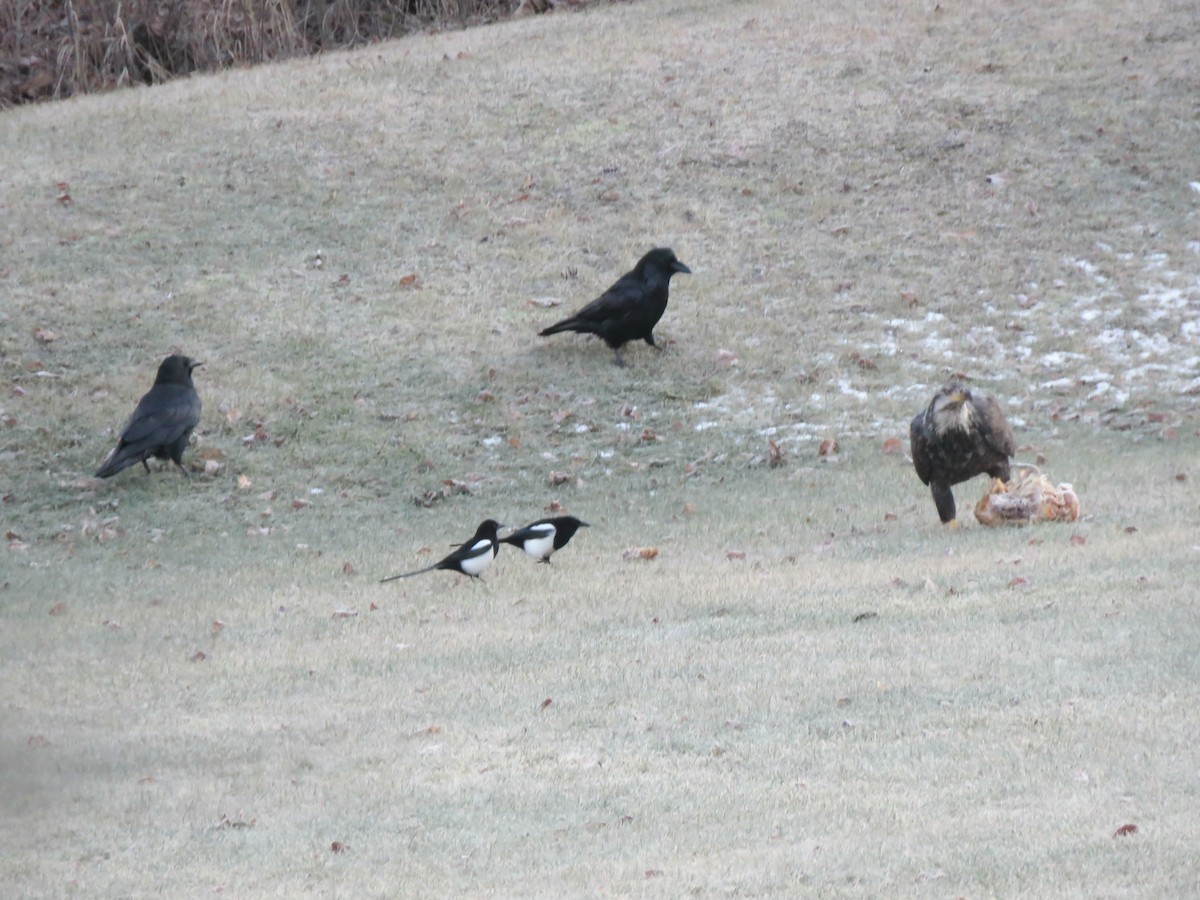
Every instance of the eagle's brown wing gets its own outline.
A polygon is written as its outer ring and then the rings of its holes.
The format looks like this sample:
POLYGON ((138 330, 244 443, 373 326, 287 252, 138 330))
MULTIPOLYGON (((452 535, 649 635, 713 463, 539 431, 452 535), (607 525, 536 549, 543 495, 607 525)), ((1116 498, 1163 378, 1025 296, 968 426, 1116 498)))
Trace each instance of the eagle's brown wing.
POLYGON ((931 436, 925 421, 925 414, 923 411, 913 418, 910 425, 910 449, 915 470, 922 483, 928 485, 933 474, 931 469, 932 461, 930 457, 928 442, 931 436))
POLYGON ((997 453, 1010 458, 1016 453, 1015 441, 1010 427, 998 403, 989 395, 976 402, 980 414, 977 419, 980 435, 988 446, 997 453))

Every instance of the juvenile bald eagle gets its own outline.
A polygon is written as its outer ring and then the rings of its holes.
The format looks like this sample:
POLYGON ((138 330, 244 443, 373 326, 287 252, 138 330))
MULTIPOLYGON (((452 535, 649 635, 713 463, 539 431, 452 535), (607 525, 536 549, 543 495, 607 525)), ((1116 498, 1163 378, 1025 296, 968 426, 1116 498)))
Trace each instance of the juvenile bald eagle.
POLYGON ((1007 482, 1010 476, 1009 458, 1016 452, 1011 430, 999 406, 994 399, 979 392, 973 392, 960 383, 950 383, 938 391, 925 411, 913 418, 910 428, 911 451, 915 469, 922 482, 929 486, 941 521, 946 524, 955 521, 956 509, 951 486, 984 473, 1007 482))

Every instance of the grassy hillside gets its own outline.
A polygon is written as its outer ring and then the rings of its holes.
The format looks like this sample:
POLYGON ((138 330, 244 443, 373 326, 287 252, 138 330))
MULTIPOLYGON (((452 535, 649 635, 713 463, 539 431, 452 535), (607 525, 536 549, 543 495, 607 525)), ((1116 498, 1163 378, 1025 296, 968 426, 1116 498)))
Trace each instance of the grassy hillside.
POLYGON ((11 896, 260 896, 1101 895, 1176 896, 1196 890, 1200 617, 1196 613, 1200 351, 1197 11, 1190 4, 756 4, 685 1, 611 6, 0 113, 0 503, 7 546, 0 552, 0 883, 11 896), (946 533, 903 453, 885 452, 940 383, 959 372, 1002 400, 1023 459, 1076 486, 1087 516, 1076 525, 995 531, 971 525, 983 480, 956 489, 964 530, 946 533), (163 356, 176 348, 206 362, 195 375, 205 412, 187 460, 210 472, 90 477, 163 356), (695 274, 675 277, 657 352, 632 345, 620 370, 600 342, 535 332, 593 297, 656 245, 672 246, 695 274), (505 550, 480 586, 441 572, 386 586, 379 577, 430 563, 490 516, 518 526, 558 506, 593 523, 546 568, 505 550))

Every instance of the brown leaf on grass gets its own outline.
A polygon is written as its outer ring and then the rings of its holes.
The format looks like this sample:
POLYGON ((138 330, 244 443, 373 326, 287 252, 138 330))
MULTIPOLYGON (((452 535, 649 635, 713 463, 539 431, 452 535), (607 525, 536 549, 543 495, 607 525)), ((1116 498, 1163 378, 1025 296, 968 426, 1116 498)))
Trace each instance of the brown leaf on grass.
POLYGON ((50 606, 49 615, 54 616, 60 616, 66 613, 68 608, 64 601, 60 601, 50 606))
POLYGON ((335 840, 331 844, 330 850, 335 854, 341 854, 350 850, 350 846, 340 841, 335 840))
POLYGON ((55 331, 39 327, 33 330, 32 335, 38 343, 48 344, 58 340, 59 336, 55 331))
POLYGON ((898 520, 898 516, 895 512, 889 511, 885 511, 884 516, 884 521, 894 521, 898 520))
POLYGON ((539 708, 541 709, 545 709, 550 706, 553 702, 552 698, 547 697, 540 703, 539 708))
POLYGON ((27 746, 31 748, 40 748, 50 746, 50 743, 44 735, 39 734, 30 736, 27 740, 27 746))
POLYGON ((199 650, 189 657, 189 662, 202 662, 208 659, 208 655, 202 650, 199 650))
POLYGON ((768 466, 771 468, 776 468, 785 464, 785 451, 774 439, 768 438, 769 453, 768 456, 768 466))
POLYGON ((664 876, 664 871, 660 869, 646 869, 643 876, 647 879, 664 876))
POLYGON ((1009 581, 1007 586, 1011 589, 1016 588, 1024 587, 1028 585, 1028 580, 1025 578, 1020 576, 1016 576, 1009 581))
POLYGON ((900 293, 900 298, 903 303, 910 308, 914 308, 919 305, 919 299, 917 293, 910 291, 904 291, 900 293))
POLYGON ((220 633, 226 627, 224 622, 222 620, 216 619, 211 624, 210 628, 211 632, 214 636, 220 633))
POLYGON ((1174 476, 1176 481, 1181 483, 1186 481, 1188 476, 1187 476, 1186 472, 1179 472, 1174 476))
POLYGON ((1117 828, 1112 837, 1125 837, 1137 833, 1138 827, 1136 824, 1126 823, 1117 828))
POLYGON ((731 561, 746 560, 746 551, 738 550, 731 550, 726 552, 726 559, 731 561))
POLYGON ((218 822, 218 827, 222 828, 245 829, 253 827, 256 823, 256 819, 252 818, 248 820, 241 818, 233 819, 229 818, 226 814, 222 813, 218 822))
POLYGON ((736 354, 729 350, 725 349, 719 349, 716 358, 717 363, 721 368, 728 369, 737 365, 739 360, 736 354))
POLYGON ((552 513, 561 513, 564 509, 563 505, 556 499, 553 499, 544 507, 544 511, 552 513))
POLYGON ((1134 534, 1138 532, 1138 528, 1132 525, 1124 527, 1124 532, 1127 534, 1134 534))
POLYGON ((350 576, 356 574, 356 570, 354 566, 348 561, 344 561, 342 568, 343 575, 350 576))
POLYGON ((305 509, 310 505, 309 501, 295 497, 291 502, 291 508, 295 511, 299 511, 305 509))
POLYGON ((334 619, 346 619, 358 616, 358 611, 351 609, 338 609, 333 612, 332 617, 334 619))
POLYGON ((654 547, 630 547, 623 551, 622 556, 623 560, 653 560, 658 556, 659 552, 658 548, 654 547))
POLYGON ((550 486, 558 486, 569 482, 572 480, 572 476, 568 473, 552 470, 549 474, 548 479, 550 486))
POLYGON ((219 460, 223 459, 225 455, 221 449, 217 447, 208 446, 200 449, 197 454, 198 458, 202 460, 219 460))
POLYGON ((414 273, 410 273, 401 277, 398 282, 400 287, 408 289, 419 289, 421 288, 419 277, 414 273))
POLYGON ((380 607, 373 600, 369 605, 369 611, 378 611, 380 607))
POLYGON ((243 474, 238 476, 237 481, 237 486, 239 490, 248 490, 253 484, 252 480, 247 476, 243 474))
POLYGON ((900 455, 903 451, 903 442, 898 438, 893 436, 888 438, 884 441, 882 446, 884 454, 889 456, 900 455))
POLYGON ((1070 537, 1070 544, 1077 546, 1082 546, 1087 543, 1087 539, 1083 535, 1075 534, 1070 537))
POLYGON ((839 448, 836 440, 832 438, 827 438, 822 440, 818 448, 818 457, 828 457, 836 454, 839 448))

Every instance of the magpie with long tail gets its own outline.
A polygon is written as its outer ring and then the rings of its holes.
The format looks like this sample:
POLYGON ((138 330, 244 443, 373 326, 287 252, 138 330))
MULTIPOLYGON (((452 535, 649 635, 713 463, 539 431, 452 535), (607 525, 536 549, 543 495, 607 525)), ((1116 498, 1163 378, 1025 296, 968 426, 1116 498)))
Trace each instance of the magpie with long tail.
POLYGON ((621 368, 625 365, 620 349, 625 343, 639 339, 659 350, 652 331, 665 312, 668 303, 669 283, 674 273, 691 273, 690 268, 679 260, 670 248, 655 248, 645 254, 631 271, 625 274, 603 294, 586 305, 575 314, 540 331, 539 336, 548 336, 564 332, 593 334, 601 338, 615 353, 615 364, 621 368))
POLYGON ((381 583, 409 577, 438 569, 454 571, 478 579, 487 568, 498 553, 499 545, 497 534, 499 528, 504 527, 494 520, 488 519, 480 524, 474 536, 449 555, 434 564, 418 570, 391 576, 381 579, 381 583))
POLYGON ((95 473, 95 477, 108 478, 139 462, 149 471, 148 458, 153 457, 174 462, 184 475, 190 477, 180 460, 201 414, 201 401, 192 381, 192 370, 203 364, 183 355, 173 353, 160 364, 153 386, 139 401, 132 415, 124 425, 117 445, 107 454, 95 473))
POLYGON ((589 527, 589 524, 573 516, 561 516, 538 520, 500 539, 502 543, 507 543, 523 549, 525 553, 538 562, 549 564, 551 555, 564 547, 580 527, 589 527))

